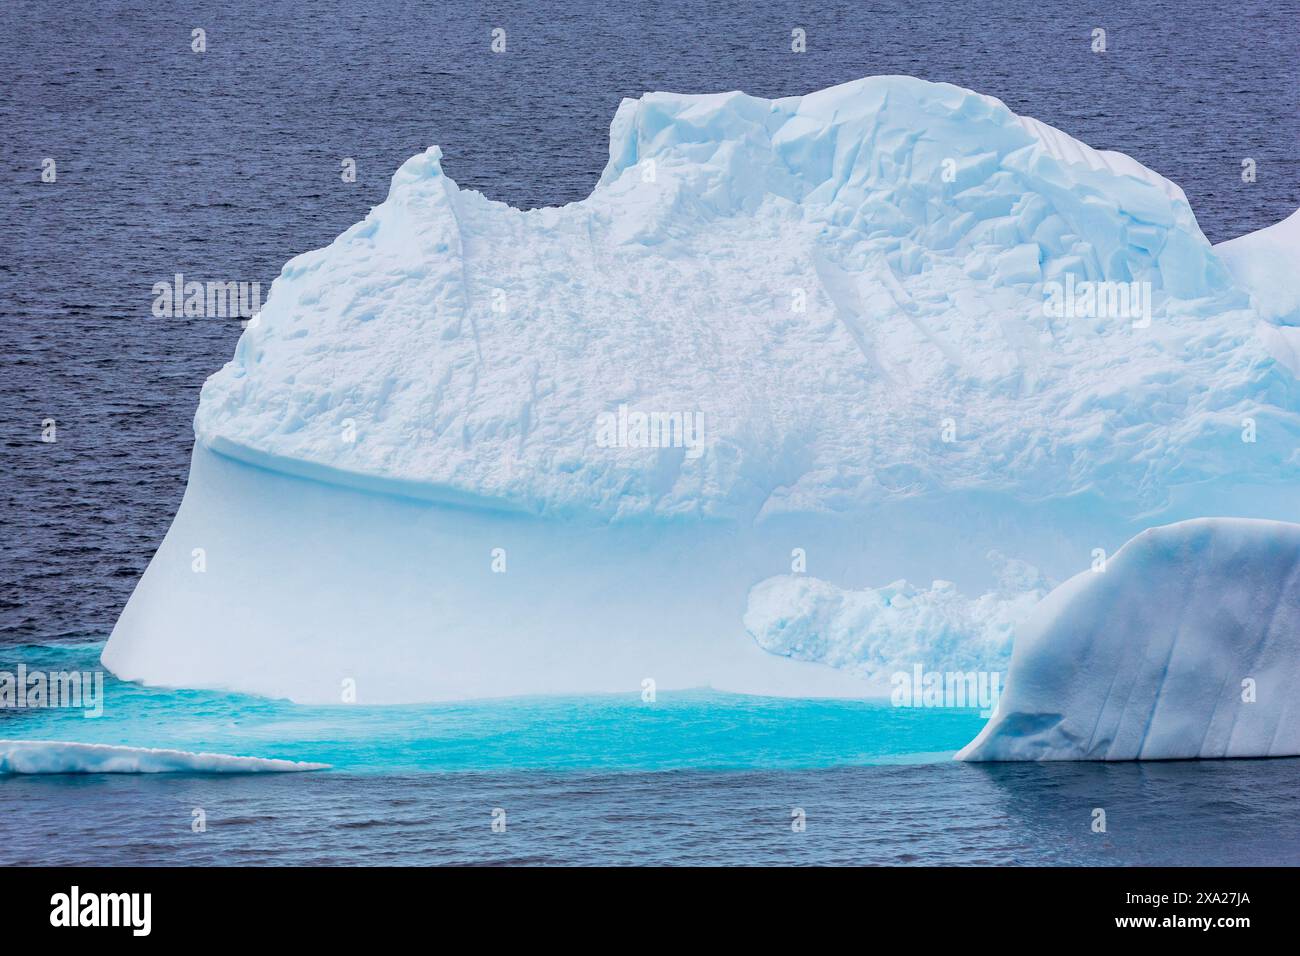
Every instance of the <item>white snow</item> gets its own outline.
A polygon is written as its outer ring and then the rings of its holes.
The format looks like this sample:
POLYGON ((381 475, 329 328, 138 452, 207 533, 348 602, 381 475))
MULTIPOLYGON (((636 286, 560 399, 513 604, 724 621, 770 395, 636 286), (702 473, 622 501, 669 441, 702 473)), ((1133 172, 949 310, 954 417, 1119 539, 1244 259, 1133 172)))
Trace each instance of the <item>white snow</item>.
POLYGON ((328 764, 161 749, 54 741, 16 740, 0 740, 0 774, 133 773, 163 773, 174 772, 221 773, 301 772, 328 769, 328 764))
POLYGON ((994 548, 1060 579, 1151 523, 1211 513, 1289 517, 1300 438, 1300 391, 1277 336, 1201 233, 1181 189, 1126 156, 1095 150, 982 94, 905 77, 873 77, 796 98, 653 93, 621 104, 611 126, 609 163, 589 198, 563 207, 521 211, 460 188, 443 174, 437 146, 409 160, 394 174, 388 199, 327 247, 290 260, 230 362, 203 386, 189 487, 176 520, 114 630, 103 661, 123 678, 338 703, 350 685, 367 702, 708 686, 755 693, 853 695, 871 692, 869 674, 900 648, 897 626, 948 656, 1001 654, 1019 605, 995 594, 986 554, 994 548), (1047 283, 1136 283, 1150 292, 1150 322, 1087 311, 1076 318, 1046 315, 1047 283), (606 427, 635 415, 703 424, 698 447, 665 434, 606 427), (789 571, 794 550, 807 553, 810 580, 760 587, 747 634, 743 620, 753 585, 789 571), (806 605, 833 630, 812 636, 797 619, 806 605), (953 591, 890 586, 898 581, 952 581, 953 591), (923 608, 898 613, 897 595, 923 608))
POLYGON ((1300 755, 1300 524, 1209 517, 1151 529, 1135 537, 1099 571, 1084 571, 1052 592, 1017 633, 1011 667, 997 710, 984 729, 957 757, 964 760, 1145 759, 1300 755))

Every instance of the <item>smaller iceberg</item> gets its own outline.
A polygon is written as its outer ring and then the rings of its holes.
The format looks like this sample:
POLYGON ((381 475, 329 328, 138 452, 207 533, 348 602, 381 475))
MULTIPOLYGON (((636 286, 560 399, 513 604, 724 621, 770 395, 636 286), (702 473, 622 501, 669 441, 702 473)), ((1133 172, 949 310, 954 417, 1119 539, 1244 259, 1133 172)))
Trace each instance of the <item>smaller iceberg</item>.
POLYGON ((1008 680, 995 714, 977 737, 955 756, 963 760, 1110 760, 1293 756, 1300 750, 1300 525, 1266 520, 1203 518, 1146 530, 1094 569, 1078 574, 1052 592, 1017 633, 1008 680))
POLYGON ((328 769, 329 764, 162 749, 52 741, 0 740, 0 774, 137 773, 237 773, 298 772, 328 769))

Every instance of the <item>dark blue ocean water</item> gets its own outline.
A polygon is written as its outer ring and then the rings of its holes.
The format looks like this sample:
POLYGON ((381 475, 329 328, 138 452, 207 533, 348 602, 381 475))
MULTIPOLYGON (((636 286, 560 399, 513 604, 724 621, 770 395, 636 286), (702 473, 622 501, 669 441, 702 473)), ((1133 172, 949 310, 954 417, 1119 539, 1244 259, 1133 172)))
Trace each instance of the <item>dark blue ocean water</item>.
POLYGON ((665 771, 656 773, 510 772, 370 776, 358 775, 16 777, 0 783, 0 863, 179 865, 225 864, 316 865, 544 864, 1163 865, 1228 865, 1295 864, 1300 843, 1296 790, 1297 760, 1186 764, 939 764, 774 772, 665 771), (1107 833, 1092 832, 1092 809, 1107 810, 1107 833), (792 831, 792 809, 806 811, 806 830, 792 831), (205 812, 207 832, 192 832, 195 809, 205 812), (493 810, 505 810, 505 832, 492 831, 493 810))
MULTIPOLYGON (((325 244, 385 197, 389 176, 406 157, 438 142, 450 177, 521 207, 565 203, 587 195, 605 161, 608 124, 620 99, 651 89, 793 95, 872 73, 908 73, 978 89, 1095 145, 1127 152, 1182 185, 1208 238, 1216 242, 1278 221, 1300 205, 1300 2, 1140 2, 1117 5, 1018 0, 996 5, 923 1, 904 4, 723 2, 432 3, 395 0, 44 3, 9 0, 0 7, 0 668, 33 644, 102 642, 170 522, 183 492, 199 385, 230 356, 240 329, 234 320, 162 320, 151 317, 152 285, 182 272, 190 279, 269 283, 290 256, 325 244), (807 30, 809 52, 790 53, 790 29, 807 30), (1108 53, 1089 51, 1092 28, 1108 30, 1108 53), (507 30, 508 53, 490 53, 492 28, 507 30), (1242 158, 1257 160, 1257 182, 1240 181, 1242 158), (207 53, 190 52, 191 30, 206 30, 207 53), (341 158, 356 159, 357 182, 340 180, 341 158), (57 420, 58 442, 41 443, 41 423, 57 420), (57 161, 57 182, 39 181, 44 158, 57 161)), ((872 714, 831 709, 801 742, 769 733, 773 713, 758 704, 686 701, 673 737, 649 737, 648 748, 675 746, 692 760, 625 759, 618 771, 592 757, 628 725, 604 711, 506 717, 527 739, 550 737, 546 772, 507 770, 462 743, 458 763, 436 746, 391 765, 364 764, 309 777, 0 779, 0 862, 432 861, 989 862, 1300 862, 1293 762, 994 768, 882 764, 868 727, 872 714), (192 806, 209 806, 211 826, 203 838, 189 832, 192 806), (1106 807, 1113 823, 1105 836, 1088 829, 1092 806, 1106 807), (491 834, 488 815, 495 805, 508 809, 508 833, 491 834), (789 832, 791 806, 808 810, 808 832, 789 832)), ((129 714, 158 728, 154 745, 185 737, 166 700, 148 699, 129 714)), ((960 731, 933 723, 922 734, 941 750, 960 731)), ((508 738, 499 750, 507 764, 524 752, 508 738)), ((264 737, 272 749, 303 733, 264 737)))

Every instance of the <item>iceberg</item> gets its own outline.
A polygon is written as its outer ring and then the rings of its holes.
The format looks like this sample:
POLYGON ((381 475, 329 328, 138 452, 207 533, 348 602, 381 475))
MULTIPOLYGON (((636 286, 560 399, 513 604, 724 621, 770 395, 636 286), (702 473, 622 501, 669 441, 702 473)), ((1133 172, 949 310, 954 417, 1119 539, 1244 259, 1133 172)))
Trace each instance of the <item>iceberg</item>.
POLYGON ((291 761, 287 760, 123 746, 55 741, 0 740, 0 774, 139 773, 246 773, 314 771, 328 769, 328 764, 291 761))
POLYGON ((1300 704, 1294 691, 1300 678, 1300 524, 1258 520, 1207 518, 1147 530, 1133 539, 1099 569, 1084 571, 1051 592, 1017 633, 1009 677, 995 712, 980 734, 956 755, 959 760, 1118 760, 1285 756, 1300 755, 1300 704))
POLYGON ((996 587, 986 554, 995 548, 1060 580, 1152 523, 1212 513, 1285 518, 1300 438, 1300 392, 1277 344, 1278 326, 1205 239, 1180 188, 1127 156, 1093 149, 978 92, 889 75, 790 98, 654 93, 621 103, 611 125, 608 164, 589 198, 561 207, 519 210, 454 184, 435 146, 398 168, 386 200, 328 246, 290 260, 228 363, 202 387, 188 489, 172 526, 115 626, 102 661, 122 678, 163 685, 235 690, 310 702, 394 703, 549 693, 597 693, 697 687, 762 694, 856 696, 873 692, 866 671, 756 641, 744 624, 753 586, 799 567, 833 587, 860 591, 892 580, 941 580, 976 596, 996 587), (1125 294, 1098 309, 1096 289, 1125 294))

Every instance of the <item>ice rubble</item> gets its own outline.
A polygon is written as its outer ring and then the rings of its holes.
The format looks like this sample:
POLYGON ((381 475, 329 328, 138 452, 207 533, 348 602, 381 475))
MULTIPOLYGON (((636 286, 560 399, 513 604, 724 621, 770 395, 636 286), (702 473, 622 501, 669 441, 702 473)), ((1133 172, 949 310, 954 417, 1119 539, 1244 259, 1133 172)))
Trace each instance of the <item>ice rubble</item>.
POLYGON ((1294 691, 1300 681, 1300 525, 1271 521, 1215 518, 1194 520, 1147 530, 1125 545, 1100 571, 1084 571, 1050 594, 1017 633, 1011 669, 996 712, 979 736, 956 756, 966 760, 1134 759, 1300 755, 1300 701, 1294 691))
POLYGON ((928 588, 917 588, 901 580, 884 587, 850 591, 811 576, 794 574, 772 577, 754 586, 749 595, 744 624, 759 646, 772 653, 844 669, 877 683, 918 664, 936 671, 1003 671, 1011 655, 1013 632, 1047 592, 1047 584, 1035 568, 994 553, 991 557, 1000 565, 999 587, 973 599, 966 598, 949 581, 936 581, 928 588))
POLYGON ((327 764, 161 749, 52 741, 0 740, 0 774, 135 773, 167 773, 171 772, 220 773, 301 772, 329 769, 327 764))
MULTIPOLYGON (((328 246, 289 261, 229 363, 203 386, 189 487, 173 526, 115 629, 103 661, 124 678, 337 702, 345 685, 370 702, 688 686, 766 693, 861 694, 863 673, 765 653, 741 625, 751 587, 788 569, 793 550, 807 553, 810 574, 844 589, 939 577, 974 595, 991 587, 984 557, 994 547, 1063 577, 1152 522, 1220 511, 1281 518, 1287 511, 1300 427, 1300 394, 1269 325, 1202 235, 1180 189, 1124 155, 1095 150, 984 95, 905 77, 873 77, 797 98, 653 93, 621 104, 611 127, 609 165, 585 201, 523 212, 454 185, 435 146, 396 172, 387 200, 328 246), (1045 316, 1045 282, 1148 282, 1151 319, 1045 316), (602 422, 632 413, 702 417, 702 444, 602 439, 602 422)), ((925 631, 914 636, 918 653, 950 639, 925 631)))

